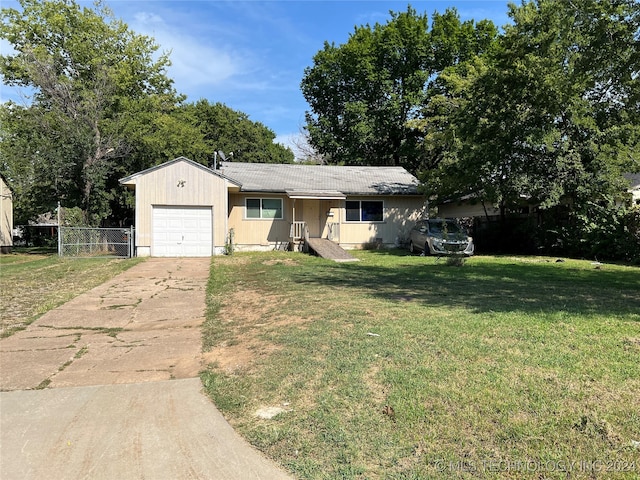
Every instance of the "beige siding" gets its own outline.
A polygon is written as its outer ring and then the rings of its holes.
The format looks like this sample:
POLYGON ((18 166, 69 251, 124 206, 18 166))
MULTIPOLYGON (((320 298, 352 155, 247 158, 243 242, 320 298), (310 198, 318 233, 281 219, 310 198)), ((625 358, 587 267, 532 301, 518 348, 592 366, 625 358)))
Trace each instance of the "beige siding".
MULTIPOLYGON (((229 199, 229 227, 234 229, 235 243, 239 249, 269 248, 279 243, 289 241, 290 226, 295 216, 295 221, 306 221, 311 235, 328 238, 330 222, 339 224, 339 243, 346 248, 360 248, 364 245, 379 240, 387 246, 393 245, 399 240, 403 240, 414 223, 423 215, 424 201, 422 197, 382 197, 384 205, 384 222, 346 222, 346 209, 345 200, 292 199, 285 196, 257 194, 230 194, 229 199), (283 220, 246 219, 245 211, 245 198, 283 198, 283 220)), ((348 197, 348 200, 381 200, 381 197, 348 197)))
POLYGON ((305 198, 305 194, 293 199, 284 193, 238 193, 239 185, 218 175, 182 157, 170 162, 123 179, 121 183, 136 188, 136 246, 139 255, 149 255, 154 244, 153 233, 153 208, 159 206, 182 207, 207 207, 213 209, 213 244, 215 253, 224 251, 228 233, 233 229, 233 244, 242 250, 267 249, 286 244, 290 241, 291 224, 295 221, 305 221, 312 237, 331 238, 347 248, 358 248, 368 243, 375 242, 391 245, 404 240, 414 222, 424 214, 424 199, 420 196, 388 196, 384 197, 373 195, 347 198, 350 200, 383 200, 385 218, 380 222, 346 222, 346 200, 329 192, 324 198, 305 198), (246 198, 276 198, 282 201, 283 218, 273 219, 255 219, 246 217, 246 198))
POLYGON ((4 179, 0 178, 0 249, 3 251, 9 251, 13 244, 12 236, 13 224, 13 205, 12 192, 5 183, 4 179))
POLYGON ((252 194, 229 194, 229 229, 233 229, 234 233, 234 244, 240 249, 249 249, 253 247, 267 247, 289 241, 290 227, 292 220, 292 200, 282 195, 252 194), (247 219, 245 212, 245 198, 281 198, 283 201, 283 219, 247 219))
POLYGON ((444 218, 453 218, 476 217, 483 217, 487 214, 490 216, 499 215, 499 210, 494 208, 491 204, 486 204, 486 213, 482 203, 478 202, 471 203, 467 202, 460 203, 450 203, 438 206, 438 216, 444 218))
POLYGON ((346 222, 346 210, 344 201, 339 213, 340 223, 340 245, 346 248, 359 248, 368 243, 380 242, 391 247, 399 241, 403 241, 408 235, 409 231, 415 222, 421 218, 424 212, 424 197, 349 197, 348 200, 384 200, 384 222, 346 222))
POLYGON ((185 162, 178 162, 141 175, 133 180, 136 191, 136 244, 139 251, 150 252, 152 241, 152 206, 189 206, 212 207, 213 211, 213 241, 214 249, 220 249, 224 247, 226 236, 226 212, 227 181, 214 174, 185 162))

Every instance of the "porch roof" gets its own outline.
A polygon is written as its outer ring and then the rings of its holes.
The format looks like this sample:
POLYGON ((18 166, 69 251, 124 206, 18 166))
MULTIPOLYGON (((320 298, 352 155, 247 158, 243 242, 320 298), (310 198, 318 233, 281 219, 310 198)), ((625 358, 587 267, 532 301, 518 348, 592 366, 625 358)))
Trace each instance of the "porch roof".
POLYGON ((346 199, 346 197, 343 193, 336 191, 320 191, 318 190, 310 191, 288 190, 285 192, 289 198, 296 199, 310 199, 327 200, 342 199, 346 199))

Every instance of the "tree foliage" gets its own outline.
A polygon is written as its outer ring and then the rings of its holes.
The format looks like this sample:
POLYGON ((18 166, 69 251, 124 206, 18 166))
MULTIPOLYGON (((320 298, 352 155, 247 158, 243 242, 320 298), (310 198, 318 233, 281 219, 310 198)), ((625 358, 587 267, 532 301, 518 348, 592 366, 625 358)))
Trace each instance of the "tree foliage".
POLYGON ((424 133, 413 121, 420 118, 421 107, 425 102, 431 80, 446 67, 466 60, 485 50, 495 39, 497 30, 491 22, 461 22, 455 10, 449 10, 444 14, 434 14, 430 31, 427 16, 408 7, 407 11, 399 13, 390 12, 391 18, 386 25, 376 24, 356 27, 346 43, 339 46, 327 43, 314 57, 314 65, 306 69, 301 85, 303 93, 312 110, 305 115, 311 145, 332 163, 380 165, 403 165, 414 173, 427 159, 422 148, 424 133))
POLYGON ((92 8, 83 8, 74 0, 19 0, 21 9, 2 8, 0 36, 12 45, 13 51, 0 56, 0 72, 6 85, 25 87, 31 96, 24 106, 10 101, 0 106, 0 167, 15 193, 16 222, 26 222, 39 214, 52 211, 60 200, 65 207, 78 207, 86 214, 86 224, 112 223, 131 216, 131 196, 118 184, 118 179, 175 157, 186 156, 203 164, 211 164, 214 150, 234 151, 237 158, 247 161, 288 162, 294 160, 292 151, 273 143, 275 136, 268 128, 220 104, 210 105, 205 100, 192 105, 184 103, 185 98, 176 92, 166 71, 170 63, 167 53, 158 53, 158 47, 152 38, 136 34, 99 2, 92 8))
POLYGON ((625 187, 623 172, 640 172, 640 4, 634 0, 525 0, 519 5, 509 5, 511 21, 499 34, 490 22, 461 22, 454 10, 433 15, 430 31, 425 15, 418 15, 410 6, 405 13, 393 13, 386 25, 357 27, 345 45, 327 44, 314 58, 314 65, 306 70, 301 87, 312 109, 307 114, 307 128, 312 146, 333 162, 402 165, 422 179, 426 193, 436 201, 473 197, 487 205, 498 205, 503 219, 524 202, 538 207, 538 222, 544 217, 546 233, 553 232, 551 243, 571 246, 570 251, 594 254, 597 249, 617 250, 632 236, 620 233, 616 242, 605 240, 608 232, 631 232, 622 198, 625 187))
POLYGON ((135 130, 142 120, 151 116, 156 118, 171 111, 180 100, 165 72, 170 60, 165 54, 153 59, 158 47, 151 38, 135 34, 122 22, 114 18, 108 9, 100 4, 94 9, 82 8, 72 0, 20 0, 21 10, 2 8, 1 36, 10 42, 15 52, 0 56, 0 70, 7 85, 28 87, 33 92, 30 105, 25 107, 10 103, 3 105, 3 163, 21 190, 27 190, 35 202, 37 195, 80 207, 87 213, 89 223, 97 223, 110 213, 110 203, 114 198, 113 176, 132 151, 132 143, 125 133, 135 130), (29 143, 23 136, 29 130, 29 143), (42 181, 33 183, 37 177, 42 181))
POLYGON ((571 3, 560 0, 540 0, 511 7, 510 14, 514 24, 506 27, 498 46, 490 54, 462 68, 450 68, 439 79, 440 91, 431 100, 431 104, 453 103, 443 129, 447 133, 441 144, 448 152, 447 160, 424 176, 432 191, 443 196, 472 193, 505 209, 520 202, 523 197, 545 209, 568 201, 577 209, 591 201, 615 203, 615 194, 623 190, 622 173, 639 169, 638 143, 640 130, 640 106, 638 38, 640 23, 638 3, 622 0, 577 0, 571 3))
POLYGON ((537 248, 563 248, 565 253, 603 258, 626 258, 638 250, 631 214, 622 201, 625 188, 624 172, 640 172, 640 4, 627 0, 537 0, 510 7, 511 25, 506 26, 499 40, 486 55, 445 70, 436 81, 437 87, 425 106, 423 126, 426 138, 434 142, 427 148, 443 153, 435 168, 421 173, 428 192, 441 200, 470 195, 483 202, 499 206, 503 220, 522 203, 538 206, 538 220, 528 237, 538 237, 537 248))
POLYGON ((194 104, 185 105, 181 108, 182 114, 188 117, 203 133, 205 142, 209 145, 212 151, 221 151, 227 154, 233 151, 233 160, 252 163, 293 163, 294 155, 290 149, 274 142, 276 136, 274 132, 263 124, 250 120, 247 114, 232 109, 221 103, 212 104, 206 100, 200 100, 194 104))

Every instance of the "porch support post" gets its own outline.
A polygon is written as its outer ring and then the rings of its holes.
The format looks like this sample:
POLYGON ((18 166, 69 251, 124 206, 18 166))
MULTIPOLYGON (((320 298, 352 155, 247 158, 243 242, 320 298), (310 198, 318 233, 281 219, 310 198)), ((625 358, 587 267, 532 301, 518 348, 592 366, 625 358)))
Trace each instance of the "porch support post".
POLYGON ((295 208, 296 200, 297 199, 293 198, 292 207, 292 224, 295 223, 296 219, 295 214, 295 208))
POLYGON ((293 248, 295 248, 295 223, 296 219, 295 214, 295 208, 296 200, 294 197, 292 200, 292 213, 291 230, 290 235, 291 233, 291 241, 294 246, 293 248))

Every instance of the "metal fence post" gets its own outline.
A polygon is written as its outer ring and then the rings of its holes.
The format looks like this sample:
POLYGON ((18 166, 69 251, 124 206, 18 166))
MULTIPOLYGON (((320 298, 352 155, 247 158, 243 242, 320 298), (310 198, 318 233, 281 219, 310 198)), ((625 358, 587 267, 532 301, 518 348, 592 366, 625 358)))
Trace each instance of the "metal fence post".
POLYGON ((61 223, 61 204, 59 200, 58 202, 57 215, 57 220, 58 226, 57 224, 58 244, 58 254, 59 256, 63 256, 62 242, 61 223))
POLYGON ((129 243, 129 258, 133 258, 134 254, 134 229, 133 225, 130 226, 129 243))

